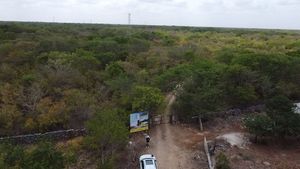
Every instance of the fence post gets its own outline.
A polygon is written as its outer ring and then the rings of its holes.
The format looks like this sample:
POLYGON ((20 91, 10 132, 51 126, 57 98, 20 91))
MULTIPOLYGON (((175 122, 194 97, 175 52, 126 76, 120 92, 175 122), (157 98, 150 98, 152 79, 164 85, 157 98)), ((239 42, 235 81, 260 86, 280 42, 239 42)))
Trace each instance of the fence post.
POLYGON ((209 152, 208 147, 207 141, 205 136, 204 138, 204 149, 207 157, 208 163, 208 165, 209 169, 214 169, 214 166, 212 164, 209 152))
POLYGON ((201 116, 199 114, 198 118, 199 122, 200 131, 203 131, 203 128, 201 116))

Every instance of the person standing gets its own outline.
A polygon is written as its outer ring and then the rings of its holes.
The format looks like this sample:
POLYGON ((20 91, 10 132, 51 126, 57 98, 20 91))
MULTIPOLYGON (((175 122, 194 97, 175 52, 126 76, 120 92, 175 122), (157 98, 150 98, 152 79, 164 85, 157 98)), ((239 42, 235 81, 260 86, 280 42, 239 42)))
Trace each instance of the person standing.
POLYGON ((146 142, 146 147, 148 148, 149 147, 150 137, 147 133, 145 136, 146 142))

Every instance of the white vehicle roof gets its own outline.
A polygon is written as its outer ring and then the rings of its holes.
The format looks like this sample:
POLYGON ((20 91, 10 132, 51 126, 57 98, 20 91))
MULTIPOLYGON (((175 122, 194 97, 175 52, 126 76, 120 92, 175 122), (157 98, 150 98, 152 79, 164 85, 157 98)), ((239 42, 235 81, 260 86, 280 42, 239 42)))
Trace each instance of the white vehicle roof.
POLYGON ((144 163, 144 169, 157 169, 156 158, 155 159, 154 155, 150 154, 147 154, 140 156, 140 158, 139 158, 142 163, 144 163))
POLYGON ((144 159, 148 158, 156 160, 155 156, 151 154, 145 154, 141 156, 140 157, 140 161, 144 159))

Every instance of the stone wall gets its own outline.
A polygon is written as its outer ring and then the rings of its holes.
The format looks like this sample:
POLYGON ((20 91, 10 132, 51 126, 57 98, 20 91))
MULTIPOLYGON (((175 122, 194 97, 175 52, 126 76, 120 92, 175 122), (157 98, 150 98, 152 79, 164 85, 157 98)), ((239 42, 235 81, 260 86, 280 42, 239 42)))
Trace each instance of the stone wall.
POLYGON ((87 133, 86 129, 69 129, 67 130, 61 130, 43 133, 37 133, 33 134, 21 135, 5 137, 1 137, 0 139, 0 143, 4 143, 23 144, 30 144, 38 142, 44 140, 54 141, 65 140, 76 137, 86 135, 87 133))
POLYGON ((224 111, 212 113, 214 114, 214 116, 218 117, 222 117, 235 116, 245 113, 259 113, 264 111, 265 109, 265 105, 254 105, 256 106, 252 106, 242 109, 237 108, 233 109, 231 109, 224 111))

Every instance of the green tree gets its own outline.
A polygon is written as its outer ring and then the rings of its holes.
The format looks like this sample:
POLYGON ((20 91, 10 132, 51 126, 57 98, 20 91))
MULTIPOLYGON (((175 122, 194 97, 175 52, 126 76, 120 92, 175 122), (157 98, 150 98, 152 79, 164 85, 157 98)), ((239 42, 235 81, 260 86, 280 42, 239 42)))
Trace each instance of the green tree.
POLYGON ((82 50, 78 50, 72 55, 75 55, 73 59, 71 60, 71 64, 73 68, 78 70, 84 74, 85 73, 92 70, 99 70, 101 67, 101 62, 94 57, 92 53, 82 50))
POLYGON ((93 95, 90 94, 83 90, 73 89, 69 90, 64 91, 64 98, 66 106, 67 118, 68 128, 79 128, 84 127, 84 122, 88 120, 95 113, 96 105, 96 100, 93 95))
POLYGON ((289 76, 290 76, 289 70, 289 66, 290 68, 292 62, 291 62, 289 57, 285 55, 275 54, 261 54, 257 52, 258 53, 253 53, 243 54, 238 57, 234 59, 233 63, 242 65, 247 67, 253 71, 256 71, 263 75, 269 76, 272 81, 276 82, 280 79, 283 79, 289 76))
POLYGON ((133 111, 153 111, 155 110, 162 104, 163 100, 163 96, 161 92, 158 88, 153 87, 141 86, 136 86, 133 90, 133 98, 132 107, 133 111))
POLYGON ((213 62, 204 61, 193 65, 193 76, 187 80, 183 82, 182 89, 179 89, 178 96, 176 100, 174 109, 178 115, 181 120, 190 120, 192 116, 198 115, 202 115, 202 118, 208 118, 212 115, 211 112, 214 112, 224 107, 224 92, 221 87, 222 87, 222 80, 221 82, 222 73, 224 69, 223 65, 217 64, 213 62))
POLYGON ((164 91, 171 91, 175 89, 176 85, 180 84, 184 81, 192 76, 192 66, 187 64, 182 64, 171 68, 159 75, 155 80, 159 87, 164 91))
POLYGON ((266 105, 267 111, 268 116, 273 120, 274 124, 274 134, 279 137, 292 136, 296 136, 300 135, 300 122, 299 124, 300 119, 300 115, 295 113, 294 110, 294 106, 291 100, 290 101, 287 97, 280 95, 276 96, 274 96, 274 97, 267 101, 266 105))
POLYGON ((63 128, 68 119, 68 116, 66 110, 66 104, 63 100, 56 102, 51 99, 52 98, 46 97, 39 102, 37 106, 37 110, 38 114, 36 119, 39 125, 39 130, 42 131, 56 130, 57 129, 63 128))
POLYGON ((1 144, 0 147, 0 168, 19 168, 21 163, 24 161, 25 156, 25 152, 23 147, 16 145, 5 144, 1 144))
POLYGON ((223 76, 224 80, 222 83, 222 85, 224 88, 227 103, 231 106, 236 107, 245 106, 253 104, 257 99, 257 95, 255 91, 254 83, 256 78, 255 74, 244 66, 238 65, 233 65, 226 68, 223 76))
POLYGON ((104 67, 112 62, 116 61, 117 59, 118 61, 116 54, 115 54, 112 52, 106 52, 102 53, 102 52, 100 53, 95 53, 95 57, 101 62, 102 67, 104 67))
POLYGON ((18 108, 16 100, 18 99, 18 95, 16 87, 13 85, 7 83, 1 86, 0 87, 0 129, 1 135, 13 134, 13 132, 15 132, 18 125, 22 123, 22 114, 18 108))
POLYGON ((64 158, 62 153, 56 150, 54 146, 50 143, 46 142, 42 143, 40 143, 35 149, 30 152, 29 152, 26 154, 24 162, 22 164, 22 168, 25 169, 60 169, 64 168, 64 158))
POLYGON ((231 169, 230 164, 229 166, 229 161, 225 154, 221 152, 221 153, 218 154, 216 164, 216 169, 231 169))
POLYGON ((113 63, 112 63, 108 65, 107 64, 105 71, 111 76, 109 77, 114 77, 119 76, 124 73, 124 69, 121 67, 119 63, 115 62, 113 63))
POLYGON ((128 130, 125 125, 125 122, 121 120, 124 115, 120 115, 116 110, 106 108, 103 110, 98 112, 92 119, 88 121, 87 126, 88 132, 89 130, 89 135, 84 139, 88 147, 96 152, 97 156, 101 158, 100 168, 106 168, 103 166, 106 166, 112 162, 111 160, 116 156, 115 152, 124 146, 126 143, 128 135, 128 130))
POLYGON ((254 115, 248 116, 248 117, 244 119, 244 124, 246 128, 247 128, 250 133, 255 135, 255 142, 257 142, 258 137, 260 137, 271 136, 273 131, 273 122, 271 118, 270 120, 270 117, 264 114, 260 114, 258 115, 254 115))
POLYGON ((130 39, 129 44, 129 52, 132 53, 137 54, 135 53, 145 52, 149 49, 149 45, 150 46, 148 41, 142 39, 132 38, 134 39, 130 39))

